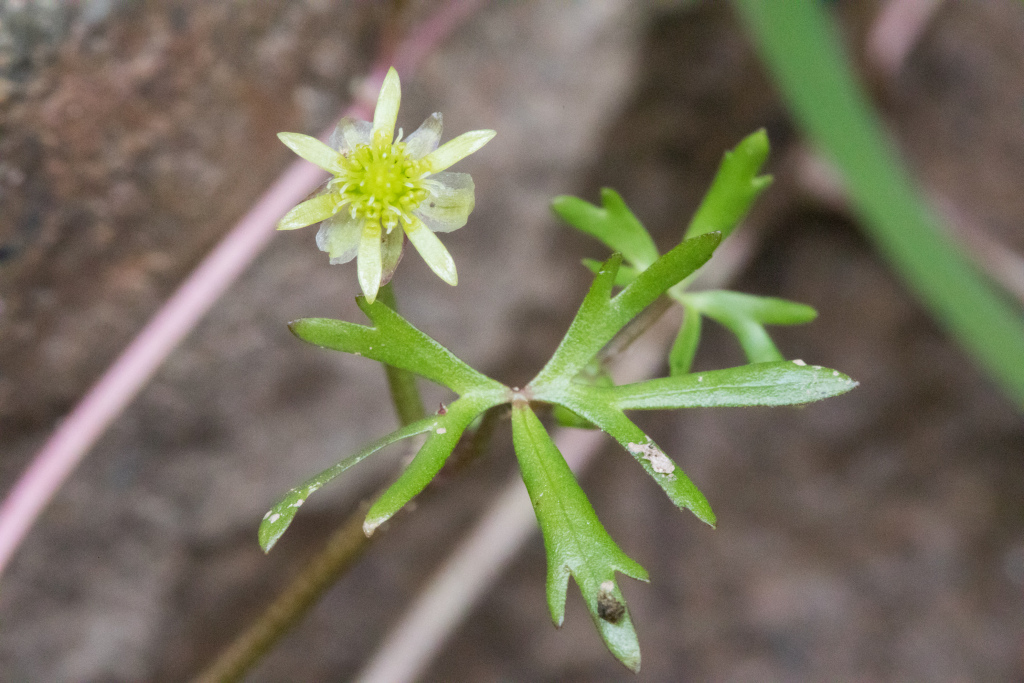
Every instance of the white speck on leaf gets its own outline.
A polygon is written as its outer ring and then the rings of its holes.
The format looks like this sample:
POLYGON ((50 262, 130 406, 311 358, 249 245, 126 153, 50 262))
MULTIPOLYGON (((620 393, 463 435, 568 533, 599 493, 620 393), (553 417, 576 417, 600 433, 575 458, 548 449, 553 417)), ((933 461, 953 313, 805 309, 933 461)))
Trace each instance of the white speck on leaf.
POLYGON ((601 590, 610 592, 614 590, 614 583, 609 580, 600 583, 600 588, 601 590))
POLYGON ((702 382, 703 380, 703 376, 698 376, 697 380, 698 382, 702 382))
POLYGON ((832 374, 834 375, 832 376, 837 376, 837 378, 840 374, 839 372, 834 370, 832 374))
POLYGON ((305 501, 306 500, 300 498, 291 505, 290 507, 295 508, 300 508, 305 501))
POLYGON ((440 435, 445 434, 447 430, 444 427, 440 427, 436 429, 436 433, 440 435))
POLYGON ((792 361, 795 365, 802 366, 806 366, 806 362, 800 359, 796 359, 792 361))
POLYGON ((268 520, 271 524, 275 523, 280 517, 280 515, 275 513, 275 514, 271 515, 268 520))
POLYGON ((268 511, 263 517, 264 521, 265 520, 272 514, 272 511, 268 511))
POLYGON ((638 455, 644 459, 648 460, 656 473, 663 474, 672 474, 676 468, 674 464, 652 441, 644 444, 636 443, 631 443, 627 444, 627 450, 634 455, 638 455))

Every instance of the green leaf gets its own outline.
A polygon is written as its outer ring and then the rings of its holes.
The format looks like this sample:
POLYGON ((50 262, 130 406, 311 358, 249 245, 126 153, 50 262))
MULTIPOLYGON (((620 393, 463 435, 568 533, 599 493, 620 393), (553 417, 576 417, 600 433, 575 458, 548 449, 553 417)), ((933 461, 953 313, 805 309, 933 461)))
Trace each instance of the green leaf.
POLYGON ((267 512, 263 519, 258 532, 259 543, 264 552, 269 552, 290 525, 295 515, 310 495, 327 483, 370 455, 400 440, 426 432, 436 428, 436 416, 423 419, 408 425, 370 444, 354 455, 325 470, 298 486, 292 489, 267 512))
POLYGON ((323 347, 363 356, 416 373, 462 394, 474 389, 504 390, 504 386, 474 370, 437 342, 411 325, 397 313, 380 301, 370 304, 362 297, 357 297, 357 303, 374 324, 373 328, 344 321, 322 318, 307 318, 292 322, 289 326, 294 334, 305 341, 323 347))
POLYGON ((722 316, 715 320, 729 329, 736 337, 749 363, 760 363, 776 361, 781 361, 785 358, 775 345, 767 331, 763 326, 747 318, 736 316, 722 316))
POLYGON ((969 260, 940 223, 919 192, 905 164, 899 158, 863 87, 856 81, 850 61, 843 52, 841 36, 821 3, 798 0, 734 0, 733 5, 751 32, 798 124, 837 166, 866 233, 945 328, 974 356, 1018 406, 1024 406, 1024 320, 1020 307, 1012 304, 969 260))
POLYGON ((579 586, 593 620, 608 648, 617 659, 636 672, 640 667, 640 652, 637 637, 624 599, 616 584, 616 571, 643 581, 648 581, 647 572, 618 547, 601 524, 587 497, 541 423, 525 401, 513 403, 512 424, 515 450, 527 489, 543 534, 548 563, 547 600, 554 624, 562 625, 570 574, 579 586))
POLYGON ((657 260, 616 296, 611 298, 611 292, 622 258, 620 254, 613 254, 598 273, 566 335, 552 357, 530 385, 535 388, 545 383, 570 381, 620 329, 670 287, 694 271, 709 259, 720 240, 718 233, 709 233, 683 242, 657 260))
POLYGON ((687 374, 691 368, 699 342, 702 326, 701 316, 698 310, 684 303, 684 317, 678 334, 670 350, 669 359, 669 368, 671 376, 687 374))
MULTIPOLYGON (((640 271, 631 266, 623 264, 619 268, 614 284, 616 287, 623 287, 627 286, 635 280, 640 271)), ((596 259, 584 258, 582 261, 583 265, 596 275, 600 271, 604 264, 596 259)))
POLYGON ((809 366, 799 360, 751 364, 732 368, 650 380, 632 384, 610 387, 590 387, 580 385, 589 400, 599 403, 610 403, 623 410, 671 409, 701 407, 775 406, 804 404, 845 393, 856 387, 857 383, 843 373, 819 366, 809 366))
POLYGON ((726 327, 736 336, 750 362, 757 363, 783 360, 783 355, 778 350, 765 329, 765 324, 780 324, 785 325, 806 323, 817 317, 816 311, 810 306, 778 298, 762 297, 725 290, 712 290, 694 293, 677 291, 674 287, 670 294, 690 310, 696 310, 726 327))
POLYGON ((605 188, 601 190, 602 209, 579 198, 568 196, 558 196, 552 202, 552 207, 555 213, 572 226, 600 240, 614 252, 620 252, 627 262, 639 270, 644 270, 658 258, 658 251, 650 235, 629 209, 619 194, 611 189, 605 188))
POLYGON ((597 426, 565 407, 560 405, 554 405, 551 412, 552 416, 556 421, 559 426, 581 429, 596 429, 597 426))
POLYGON ((771 176, 757 176, 767 158, 769 151, 769 142, 765 130, 761 129, 743 139, 733 150, 726 152, 710 188, 703 199, 686 232, 687 238, 714 231, 720 231, 724 240, 731 233, 747 213, 755 200, 772 182, 771 176))
POLYGON ((690 510, 700 519, 714 528, 716 518, 706 498, 683 471, 671 461, 657 445, 614 404, 614 388, 598 387, 573 382, 566 385, 547 386, 534 395, 534 399, 563 405, 596 425, 615 439, 632 455, 678 507, 690 510))
POLYGON ((699 292, 685 294, 685 302, 698 308, 705 314, 714 318, 724 315, 739 315, 765 325, 786 325, 803 324, 813 321, 817 316, 816 310, 808 305, 779 298, 758 296, 726 290, 708 290, 699 292))
POLYGON ((417 454, 399 477, 371 507, 364 523, 364 532, 369 536, 377 528, 423 490, 440 470, 454 449, 466 428, 481 414, 490 408, 507 401, 505 392, 486 391, 465 394, 447 407, 447 412, 442 415, 436 415, 425 442, 417 454))

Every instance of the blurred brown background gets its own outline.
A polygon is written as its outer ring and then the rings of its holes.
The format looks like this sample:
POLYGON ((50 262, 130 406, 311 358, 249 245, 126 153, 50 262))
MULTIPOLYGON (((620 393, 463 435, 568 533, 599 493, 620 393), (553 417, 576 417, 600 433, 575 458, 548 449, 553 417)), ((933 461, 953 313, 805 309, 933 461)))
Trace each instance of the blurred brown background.
MULTIPOLYGON (((600 246, 551 219, 546 203, 557 193, 596 199, 600 186, 617 187, 664 250, 677 241, 725 149, 759 126, 768 127, 776 183, 749 220, 757 245, 733 285, 742 291, 791 298, 819 308, 818 322, 776 334, 785 355, 841 369, 862 383, 846 396, 802 409, 695 411, 637 418, 704 490, 720 518, 716 532, 676 510, 627 456, 611 444, 582 482, 610 533, 651 573, 651 585, 623 581, 643 650, 643 673, 634 678, 605 652, 573 587, 564 628, 553 630, 544 604, 544 552, 538 536, 442 653, 426 680, 780 680, 1021 680, 1024 625, 1024 421, 938 329, 864 240, 842 202, 808 167, 809 156, 728 8, 722 2, 579 0, 572 2, 491 2, 405 80, 399 125, 410 131, 432 111, 444 112, 447 139, 469 129, 494 128, 499 137, 458 168, 475 176, 478 206, 466 228, 445 239, 459 267, 460 286, 450 289, 410 253, 394 283, 408 318, 474 366, 510 384, 527 382, 555 347, 590 280, 579 258, 605 256, 600 246)), ((338 115, 385 34, 416 25, 444 3, 426 2, 91 0, 76 3, 0 2, 0 487, 6 491, 53 428, 184 277, 291 160, 276 131, 319 132, 338 115)), ((378 366, 306 346, 289 335, 284 322, 311 314, 360 321, 354 267, 330 267, 308 230, 279 235, 104 438, 51 505, 0 584, 0 679, 14 681, 181 680, 198 671, 269 599, 360 499, 393 475, 399 455, 377 455, 313 498, 273 554, 262 556, 254 532, 267 507, 289 487, 391 429, 395 422, 378 366)), ((839 1, 834 9, 901 149, 928 192, 967 231, 1024 253, 1024 5, 1015 0, 941 4, 896 72, 881 72, 863 55, 880 3, 839 1)), ((442 475, 250 680, 343 680, 352 675, 516 466, 505 426, 488 456, 457 476, 442 475)), ((697 367, 715 369, 743 361, 733 339, 708 324, 697 367)))

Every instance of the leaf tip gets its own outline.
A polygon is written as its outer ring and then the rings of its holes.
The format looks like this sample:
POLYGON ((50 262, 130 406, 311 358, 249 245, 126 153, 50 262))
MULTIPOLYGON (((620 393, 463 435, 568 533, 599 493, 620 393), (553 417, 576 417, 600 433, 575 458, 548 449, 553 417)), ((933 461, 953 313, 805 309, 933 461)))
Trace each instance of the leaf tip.
POLYGON ((387 519, 387 517, 374 517, 372 518, 368 516, 364 521, 362 529, 365 536, 369 539, 374 533, 387 519))
POLYGON ((291 522, 294 514, 283 514, 277 511, 278 506, 276 506, 267 512, 259 527, 258 534, 258 540, 261 548, 265 554, 270 552, 280 538, 287 529, 291 522))

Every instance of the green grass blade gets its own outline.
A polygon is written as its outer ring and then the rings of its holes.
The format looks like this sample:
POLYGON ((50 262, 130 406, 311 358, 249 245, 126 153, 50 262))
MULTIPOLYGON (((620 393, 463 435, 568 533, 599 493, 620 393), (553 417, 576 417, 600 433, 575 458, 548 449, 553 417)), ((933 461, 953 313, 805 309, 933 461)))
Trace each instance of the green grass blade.
POLYGON ((822 3, 803 0, 734 0, 734 5, 754 37, 797 122, 838 167, 868 236, 892 263, 941 324, 957 339, 1020 407, 1024 405, 1024 316, 963 255, 948 237, 915 188, 906 168, 898 159, 841 48, 841 40, 822 3))

